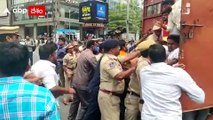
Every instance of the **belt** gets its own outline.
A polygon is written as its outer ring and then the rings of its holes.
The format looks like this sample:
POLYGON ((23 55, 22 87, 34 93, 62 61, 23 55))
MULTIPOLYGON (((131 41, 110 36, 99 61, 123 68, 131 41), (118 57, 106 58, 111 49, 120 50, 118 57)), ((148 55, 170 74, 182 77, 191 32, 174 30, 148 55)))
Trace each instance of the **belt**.
POLYGON ((99 90, 107 94, 112 95, 119 97, 123 94, 116 93, 111 91, 101 89, 99 90))
POLYGON ((132 91, 127 91, 128 94, 135 96, 140 98, 140 95, 132 91))

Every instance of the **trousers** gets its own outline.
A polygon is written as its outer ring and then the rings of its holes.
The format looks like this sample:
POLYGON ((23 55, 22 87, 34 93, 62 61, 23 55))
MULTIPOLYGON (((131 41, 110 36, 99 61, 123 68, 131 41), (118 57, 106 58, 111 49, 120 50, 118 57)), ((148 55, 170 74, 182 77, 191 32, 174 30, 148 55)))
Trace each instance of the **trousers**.
POLYGON ((71 103, 68 117, 68 120, 82 120, 84 116, 88 106, 89 102, 88 103, 89 98, 89 94, 87 90, 83 90, 73 87, 75 89, 76 93, 76 94, 73 95, 73 102, 71 103), (79 103, 80 105, 80 110, 79 107, 79 103))
POLYGON ((105 93, 101 91, 99 91, 98 98, 98 102, 101 113, 101 120, 120 120, 120 98, 117 96, 112 95, 105 93))

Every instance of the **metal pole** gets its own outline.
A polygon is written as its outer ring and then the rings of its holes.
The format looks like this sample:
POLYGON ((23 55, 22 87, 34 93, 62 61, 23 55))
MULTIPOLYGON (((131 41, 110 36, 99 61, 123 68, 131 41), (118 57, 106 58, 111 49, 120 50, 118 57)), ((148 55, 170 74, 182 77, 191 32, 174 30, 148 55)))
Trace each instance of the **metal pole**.
POLYGON ((52 39, 55 39, 54 41, 56 41, 56 38, 55 36, 56 36, 55 23, 55 2, 57 1, 53 1, 51 5, 51 6, 54 11, 52 11, 52 23, 53 21, 52 30, 53 34, 54 32, 53 37, 55 37, 55 38, 52 39))
MULTIPOLYGON (((69 31, 70 29, 70 13, 71 11, 69 9, 69 31)), ((69 32, 69 42, 70 40, 70 36, 71 34, 69 32)))
POLYGON ((130 2, 131 1, 127 0, 127 14, 126 23, 127 37, 127 41, 129 41, 129 6, 130 8, 129 4, 130 2))
POLYGON ((56 18, 58 14, 57 15, 58 10, 57 12, 58 8, 58 0, 55 0, 55 4, 53 4, 54 8, 55 12, 54 10, 54 14, 53 17, 54 15, 53 19, 54 33, 55 33, 54 38, 55 36, 55 42, 57 42, 57 38, 56 33, 57 35, 56 31, 57 27, 57 19, 59 18, 56 18))

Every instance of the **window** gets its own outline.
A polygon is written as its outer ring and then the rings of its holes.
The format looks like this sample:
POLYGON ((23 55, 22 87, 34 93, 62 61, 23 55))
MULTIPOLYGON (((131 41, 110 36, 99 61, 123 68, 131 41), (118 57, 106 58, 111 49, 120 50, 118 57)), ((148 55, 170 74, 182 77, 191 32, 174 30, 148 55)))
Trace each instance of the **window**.
POLYGON ((59 16, 63 18, 78 19, 79 13, 79 12, 78 8, 72 7, 71 9, 70 6, 62 5, 59 11, 60 11, 60 15, 62 16, 59 16))
POLYGON ((46 5, 46 16, 44 17, 48 18, 52 18, 53 14, 54 10, 53 12, 53 6, 51 5, 46 5))
POLYGON ((160 3, 158 4, 152 5, 147 7, 146 17, 154 16, 155 15, 159 15, 161 12, 161 4, 160 3))
POLYGON ((26 3, 29 2, 35 2, 37 0, 13 0, 13 5, 26 3))

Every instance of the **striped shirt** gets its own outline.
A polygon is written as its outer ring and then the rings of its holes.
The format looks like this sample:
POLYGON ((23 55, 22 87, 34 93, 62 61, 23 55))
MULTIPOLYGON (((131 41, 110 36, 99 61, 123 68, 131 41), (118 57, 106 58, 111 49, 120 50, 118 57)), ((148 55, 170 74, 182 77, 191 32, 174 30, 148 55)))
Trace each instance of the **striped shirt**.
POLYGON ((51 93, 50 91, 45 88, 32 84, 25 80, 21 77, 17 76, 13 77, 10 77, 0 78, 0 120, 60 120, 60 117, 59 112, 57 108, 55 99, 51 93))

